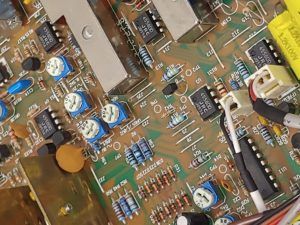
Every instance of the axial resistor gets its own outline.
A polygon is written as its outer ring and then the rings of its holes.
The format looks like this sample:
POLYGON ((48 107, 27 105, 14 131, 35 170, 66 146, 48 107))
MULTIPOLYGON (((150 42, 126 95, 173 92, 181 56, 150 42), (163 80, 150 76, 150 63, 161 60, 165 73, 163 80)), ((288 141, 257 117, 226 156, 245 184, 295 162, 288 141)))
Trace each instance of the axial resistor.
POLYGON ((18 62, 22 62, 23 60, 23 56, 19 48, 17 49, 15 49, 14 52, 14 56, 16 61, 18 62))
POLYGON ((217 80, 214 84, 220 96, 223 97, 226 95, 227 95, 228 92, 223 82, 218 80, 218 82, 217 80))
POLYGON ((144 166, 144 162, 146 161, 146 159, 141 150, 138 144, 132 142, 132 143, 131 147, 130 147, 135 158, 138 163, 139 164, 143 164, 144 166))
POLYGON ((181 123, 187 118, 186 115, 180 113, 176 113, 172 115, 171 114, 171 119, 168 124, 167 128, 173 128, 180 124, 181 123))
POLYGON ((40 80, 38 81, 38 85, 40 89, 40 90, 45 91, 47 86, 46 82, 44 80, 40 80))
POLYGON ((31 40, 30 43, 30 47, 32 52, 37 55, 38 53, 39 55, 39 49, 35 41, 33 40, 31 40))
POLYGON ((189 168, 193 168, 195 169, 199 167, 200 165, 206 161, 208 157, 207 158, 206 154, 201 154, 198 156, 190 162, 189 168))
POLYGON ((32 55, 30 47, 27 45, 24 47, 24 52, 25 58, 31 57, 32 55))
POLYGON ((132 219, 132 213, 133 213, 130 208, 127 202, 125 197, 120 195, 119 193, 119 199, 118 201, 123 212, 124 212, 125 216, 131 219, 132 219))
POLYGON ((16 147, 17 149, 21 149, 21 146, 16 135, 15 134, 14 130, 10 127, 9 130, 8 134, 11 140, 11 142, 15 148, 16 147))
POLYGON ((63 110, 63 116, 66 122, 71 123, 72 123, 72 118, 68 112, 66 111, 68 110, 63 110))
POLYGON ((240 89, 240 85, 239 84, 236 80, 232 79, 229 81, 229 82, 232 89, 235 90, 239 90, 240 89))
POLYGON ((181 190, 181 194, 180 192, 182 200, 184 201, 186 205, 191 206, 192 204, 187 193, 185 191, 181 190))
POLYGON ((136 170, 138 169, 138 162, 133 153, 132 149, 127 147, 128 148, 126 148, 124 153, 125 153, 126 162, 136 170))
POLYGON ((30 137, 26 137, 28 138, 25 138, 25 141, 29 148, 30 146, 30 149, 33 145, 33 142, 31 138, 30 137))
POLYGON ((150 182, 152 189, 154 192, 159 193, 159 189, 156 181, 154 178, 150 178, 150 182))
POLYGON ((246 130, 242 127, 240 127, 236 129, 236 134, 238 139, 242 138, 243 137, 247 134, 246 130))
POLYGON ((89 74, 85 74, 87 75, 83 77, 84 81, 88 84, 93 85, 91 86, 96 86, 96 83, 94 77, 92 73, 87 73, 89 74))
POLYGON ((141 199, 145 199, 143 200, 147 201, 147 194, 144 188, 144 187, 139 185, 138 188, 138 192, 137 190, 138 195, 140 198, 141 199))
POLYGON ((165 222, 166 219, 165 216, 163 208, 161 206, 157 206, 157 213, 161 220, 165 222))
POLYGON ((139 55, 144 64, 148 67, 151 68, 153 67, 153 60, 150 54, 145 46, 141 47, 140 46, 138 53, 139 51, 139 55))
POLYGON ((177 204, 179 208, 183 209, 184 207, 183 203, 182 203, 179 194, 178 196, 176 192, 174 196, 174 197, 177 204))
POLYGON ((300 166, 300 153, 296 151, 294 151, 295 155, 294 157, 294 161, 300 166))
POLYGON ((125 218, 126 220, 125 216, 124 212, 123 212, 121 207, 119 203, 120 202, 118 202, 113 199, 112 200, 112 208, 118 220, 123 223, 126 224, 125 218))
POLYGON ((243 78, 243 80, 247 79, 251 74, 248 69, 246 65, 241 59, 237 59, 234 63, 237 69, 237 70, 242 78, 243 78))
POLYGON ((264 126, 268 126, 269 124, 268 120, 262 116, 259 115, 258 117, 258 121, 264 126))
POLYGON ((160 188, 164 188, 163 180, 159 173, 156 173, 155 177, 158 185, 159 185, 160 188))
POLYGON ((144 138, 140 138, 137 144, 138 144, 142 152, 146 159, 147 161, 149 158, 152 162, 153 152, 150 146, 149 145, 148 141, 144 138))
POLYGON ((259 131, 265 141, 268 145, 274 146, 275 144, 275 142, 271 134, 267 128, 266 126, 261 125, 261 128, 260 126, 259 131))
POLYGON ((151 187, 150 187, 148 182, 146 180, 144 183, 144 188, 148 195, 149 194, 151 197, 152 195, 152 191, 151 187))
POLYGON ((138 211, 139 210, 139 206, 135 198, 131 192, 127 193, 129 192, 125 191, 125 195, 124 196, 126 200, 128 205, 129 205, 130 210, 137 215, 139 214, 138 211))
POLYGON ((156 222, 156 223, 160 223, 162 221, 160 217, 159 216, 157 211, 152 209, 151 211, 151 215, 153 215, 153 217, 156 222))
POLYGON ((171 215, 172 213, 169 206, 166 202, 162 201, 164 202, 162 203, 165 214, 170 218, 171 218, 171 215))
POLYGON ((273 132, 277 135, 276 136, 280 137, 284 134, 283 133, 280 126, 276 124, 275 123, 272 127, 273 132))
POLYGON ((172 79, 174 77, 179 74, 180 70, 178 66, 174 66, 172 67, 168 67, 164 73, 162 77, 162 81, 168 81, 172 79))
POLYGON ((170 182, 168 177, 167 172, 166 170, 161 170, 161 174, 164 182, 166 185, 170 186, 170 182))
POLYGON ((174 214, 177 214, 177 209, 174 199, 170 198, 169 199, 169 205, 174 214))
POLYGON ((172 181, 176 181, 176 175, 172 167, 170 166, 168 166, 167 169, 168 175, 174 180, 172 181))

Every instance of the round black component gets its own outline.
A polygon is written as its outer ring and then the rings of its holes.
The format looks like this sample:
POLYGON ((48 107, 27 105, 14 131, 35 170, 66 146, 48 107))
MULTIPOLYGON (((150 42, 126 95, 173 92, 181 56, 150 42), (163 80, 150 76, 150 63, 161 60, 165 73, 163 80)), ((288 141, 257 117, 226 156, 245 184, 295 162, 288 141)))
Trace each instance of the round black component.
POLYGON ((2 161, 9 157, 11 154, 9 148, 8 149, 7 145, 1 144, 0 147, 0 161, 2 161))
POLYGON ((62 145, 65 144, 71 140, 72 136, 70 132, 62 130, 58 130, 60 131, 56 131, 51 138, 53 142, 57 148, 62 145))
POLYGON ((285 102, 281 102, 278 106, 279 109, 287 113, 290 113, 295 114, 296 110, 296 106, 292 103, 285 102))
POLYGON ((30 57, 26 58, 22 63, 22 66, 23 70, 28 71, 35 71, 39 70, 41 66, 41 62, 39 58, 35 57, 30 57))
POLYGON ((189 212, 185 212, 180 215, 177 216, 175 220, 175 225, 210 225, 210 219, 205 215, 207 214, 201 213, 189 212))
POLYGON ((56 150, 56 146, 52 143, 47 143, 49 144, 46 144, 41 147, 37 150, 38 155, 40 156, 44 156, 50 154, 55 154, 57 149, 56 150))
POLYGON ((300 149, 300 133, 296 133, 292 136, 291 141, 293 148, 295 148, 300 149))
POLYGON ((178 88, 177 84, 175 83, 171 83, 167 85, 162 91, 163 94, 166 95, 172 95, 178 88))

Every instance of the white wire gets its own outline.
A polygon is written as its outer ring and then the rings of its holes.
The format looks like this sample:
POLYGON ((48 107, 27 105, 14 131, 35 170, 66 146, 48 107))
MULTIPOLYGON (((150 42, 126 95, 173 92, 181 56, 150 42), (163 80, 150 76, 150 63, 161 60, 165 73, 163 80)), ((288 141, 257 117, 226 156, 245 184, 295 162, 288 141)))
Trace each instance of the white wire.
POLYGON ((292 113, 287 113, 284 118, 283 124, 288 127, 291 127, 296 129, 300 129, 300 117, 299 115, 291 114, 292 113))
MULTIPOLYGON (((224 107, 227 123, 228 128, 230 132, 231 137, 233 144, 235 153, 241 153, 241 149, 240 146, 235 130, 235 128, 231 114, 231 105, 234 103, 232 97, 229 97, 225 102, 225 107, 224 107)), ((259 191, 257 190, 249 193, 259 213, 265 211, 266 209, 263 199, 259 191)))
POLYGON ((225 112, 227 123, 231 137, 233 144, 235 152, 236 153, 240 153, 241 151, 241 150, 238 139, 236 134, 234 125, 233 120, 231 114, 231 108, 230 108, 233 103, 233 101, 232 97, 229 97, 225 102, 225 112))
POLYGON ((279 223, 278 225, 286 225, 290 224, 295 217, 300 213, 300 198, 298 198, 298 199, 294 204, 292 207, 282 219, 279 223))
POLYGON ((252 89, 254 93, 257 98, 261 98, 261 96, 259 92, 258 93, 258 88, 257 86, 260 80, 261 79, 262 79, 269 74, 267 71, 263 71, 262 73, 256 76, 252 84, 252 89))

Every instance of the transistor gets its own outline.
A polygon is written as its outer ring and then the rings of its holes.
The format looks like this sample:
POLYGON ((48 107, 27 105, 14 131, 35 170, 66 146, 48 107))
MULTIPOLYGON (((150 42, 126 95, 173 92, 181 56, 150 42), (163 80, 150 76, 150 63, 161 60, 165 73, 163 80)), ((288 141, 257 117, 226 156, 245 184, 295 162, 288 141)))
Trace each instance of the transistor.
POLYGON ((49 109, 46 109, 43 111, 34 118, 35 121, 44 139, 47 139, 51 137, 55 132, 59 130, 59 123, 57 119, 56 119, 54 115, 49 109))
POLYGON ((11 155, 10 151, 7 145, 1 144, 0 145, 0 162, 3 161, 11 155))
POLYGON ((48 21, 46 21, 39 27, 35 31, 44 49, 47 53, 49 53, 54 50, 59 46, 60 46, 61 42, 60 36, 55 27, 48 21))
POLYGON ((250 58, 256 66, 259 69, 263 67, 265 65, 278 65, 282 63, 281 59, 280 59, 278 54, 275 49, 275 47, 271 44, 270 40, 264 39, 257 43, 248 50, 248 54, 250 58))
POLYGON ((22 63, 22 66, 23 70, 28 71, 35 71, 39 70, 41 66, 41 62, 39 58, 35 57, 30 57, 26 58, 22 63))
POLYGON ((55 132, 51 138, 53 143, 56 147, 58 147, 62 145, 67 143, 68 142, 72 139, 72 136, 70 132, 68 131, 63 130, 59 130, 55 132))
POLYGON ((166 95, 172 95, 178 88, 177 84, 174 82, 173 83, 169 83, 162 91, 163 94, 166 95))
POLYGON ((196 108, 200 115, 203 120, 206 120, 212 116, 217 112, 219 111, 220 107, 220 106, 214 92, 207 86, 205 86, 199 89, 190 96, 190 99, 192 103, 196 108))
POLYGON ((136 19, 135 19, 134 23, 138 31, 146 44, 150 43, 150 42, 158 37, 163 30, 162 29, 156 19, 156 18, 151 11, 152 10, 147 10, 147 11, 143 13, 136 19))
POLYGON ((48 143, 46 144, 45 144, 38 149, 37 152, 39 156, 45 156, 49 154, 55 154, 57 149, 55 145, 52 143, 48 143))

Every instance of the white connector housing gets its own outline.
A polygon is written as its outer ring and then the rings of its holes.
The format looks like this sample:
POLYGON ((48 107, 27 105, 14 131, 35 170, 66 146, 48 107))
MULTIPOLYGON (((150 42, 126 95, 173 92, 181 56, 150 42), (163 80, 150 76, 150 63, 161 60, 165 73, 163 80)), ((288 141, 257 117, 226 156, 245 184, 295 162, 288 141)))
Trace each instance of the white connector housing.
POLYGON ((254 85, 259 98, 275 99, 281 96, 281 95, 297 85, 297 82, 290 71, 285 67, 280 65, 266 65, 260 69, 245 80, 245 82, 248 86, 251 80, 253 80, 258 76, 260 77, 258 81, 254 85))
POLYGON ((219 101, 223 108, 225 108, 225 104, 228 98, 232 98, 232 99, 235 104, 231 111, 232 116, 236 116, 247 115, 251 114, 253 111, 252 105, 249 97, 248 90, 235 90, 237 91, 232 91, 230 92, 225 96, 220 99, 220 101, 219 101))

